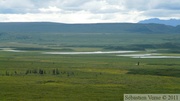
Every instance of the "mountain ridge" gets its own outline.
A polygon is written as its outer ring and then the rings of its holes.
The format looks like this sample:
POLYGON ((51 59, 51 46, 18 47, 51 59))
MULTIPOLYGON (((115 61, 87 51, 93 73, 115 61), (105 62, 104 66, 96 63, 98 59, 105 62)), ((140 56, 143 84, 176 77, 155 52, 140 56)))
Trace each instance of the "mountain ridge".
POLYGON ((151 24, 149 23, 163 24, 172 26, 176 26, 180 25, 180 19, 174 19, 164 20, 157 18, 150 18, 152 19, 148 19, 140 21, 137 23, 148 24, 148 23, 151 24))
POLYGON ((0 32, 52 32, 69 33, 69 32, 76 33, 180 33, 179 26, 171 26, 162 24, 158 24, 150 23, 152 24, 132 23, 96 23, 90 24, 92 23, 86 24, 68 24, 64 23, 48 22, 0 22, 0 32))

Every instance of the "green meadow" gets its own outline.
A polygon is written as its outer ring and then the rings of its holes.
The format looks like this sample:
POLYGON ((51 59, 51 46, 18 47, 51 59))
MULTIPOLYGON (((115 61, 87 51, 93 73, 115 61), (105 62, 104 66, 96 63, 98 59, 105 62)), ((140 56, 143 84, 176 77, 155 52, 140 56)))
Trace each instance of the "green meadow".
POLYGON ((35 33, 7 33, 1 35, 0 39, 0 91, 0 101, 123 101, 123 94, 180 94, 180 58, 135 58, 120 56, 116 55, 137 54, 147 54, 159 53, 163 56, 180 56, 179 51, 180 38, 179 34, 147 34, 129 33, 125 34, 109 33, 35 33), (43 54, 43 52, 83 52, 106 51, 119 51, 122 50, 139 51, 135 53, 123 53, 101 54, 43 54), (9 49, 15 49, 13 50, 7 50, 9 49))
POLYGON ((1 89, 0 98, 1 101, 123 101, 123 94, 180 94, 180 63, 180 59, 148 59, 134 58, 115 56, 119 54, 105 54, 67 55, 62 55, 42 54, 41 51, 15 52, 0 51, 0 91, 1 89), (136 62, 140 62, 139 66, 136 62))

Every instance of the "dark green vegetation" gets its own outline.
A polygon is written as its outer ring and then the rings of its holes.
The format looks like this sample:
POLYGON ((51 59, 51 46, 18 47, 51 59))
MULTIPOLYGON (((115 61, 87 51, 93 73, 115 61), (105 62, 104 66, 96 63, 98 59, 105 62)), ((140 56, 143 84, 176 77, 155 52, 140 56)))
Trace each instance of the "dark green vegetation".
POLYGON ((123 98, 123 94, 128 93, 140 93, 144 94, 151 93, 180 93, 179 64, 180 66, 179 59, 135 59, 119 57, 115 56, 116 54, 89 55, 49 55, 41 54, 38 52, 16 53, 8 52, 0 52, 0 83, 0 87, 1 91, 0 96, 0 100, 17 101, 21 100, 32 101, 55 101, 59 100, 62 101, 66 100, 71 101, 101 101, 105 100, 110 101, 121 101, 123 98), (137 61, 141 61, 139 66, 136 65, 137 61))
MULTIPOLYGON (((3 49, 0 50, 0 100, 5 101, 57 101, 119 101, 123 100, 123 94, 133 93, 138 94, 162 94, 166 93, 176 94, 180 94, 180 59, 141 59, 143 58, 136 59, 125 57, 115 56, 120 54, 71 55, 58 55, 42 54, 42 52, 61 51, 65 52, 70 51, 102 51, 125 50, 137 50, 141 53, 152 53, 156 52, 169 56, 179 56, 180 44, 180 35, 178 32, 176 27, 161 25, 149 25, 133 24, 127 28, 127 26, 120 26, 117 24, 121 31, 116 31, 119 29, 107 29, 110 27, 98 27, 95 31, 90 24, 88 29, 83 28, 83 25, 77 25, 76 28, 71 28, 70 25, 64 25, 69 27, 62 28, 58 23, 58 27, 46 26, 47 23, 38 23, 41 28, 36 29, 37 27, 36 23, 27 24, 23 25, 15 23, 15 26, 9 27, 1 24, 0 39, 0 48, 12 48, 25 51, 26 52, 14 52, 6 51, 3 49), (158 29, 161 33, 154 29, 151 33, 145 29, 150 26, 158 29), (162 33, 163 29, 168 33, 162 33), (140 26, 147 26, 145 27, 138 27, 140 26), (134 29, 132 31, 128 28, 134 29), (53 28, 57 29, 59 30, 54 30, 53 28), (84 29, 81 32, 80 29, 84 29), (139 61, 139 67, 137 64, 139 61)), ((115 28, 114 26, 110 24, 111 27, 115 28)), ((98 26, 101 24, 98 24, 93 26, 98 26)), ((107 24, 103 25, 107 26, 107 24)))
POLYGON ((157 24, 138 24, 122 23, 100 24, 67 24, 55 23, 41 22, 37 23, 33 22, 31 23, 0 23, 0 43, 1 41, 0 47, 9 47, 25 49, 30 50, 37 50, 52 49, 56 49, 60 47, 62 50, 73 51, 70 47, 82 47, 99 48, 109 50, 135 50, 156 49, 168 49, 168 51, 178 53, 180 49, 180 30, 179 26, 173 27, 174 26, 169 26, 157 24), (62 47, 66 47, 63 50, 62 47))
POLYGON ((147 24, 129 23, 107 23, 89 24, 68 24, 58 23, 40 22, 18 22, 20 23, 14 22, 15 23, 10 22, 12 23, 0 23, 0 28, 1 32, 17 32, 21 33, 30 32, 47 32, 70 33, 147 33, 145 34, 160 33, 162 34, 167 33, 180 33, 180 25, 175 27, 161 24, 147 24))
MULTIPOLYGON (((0 23, 0 43, 1 41, 0 47, 12 47, 17 48, 21 47, 21 49, 26 47, 29 50, 41 50, 41 47, 49 49, 62 47, 66 47, 65 50, 72 51, 67 47, 84 47, 99 48, 111 50, 134 50, 157 49, 167 49, 171 52, 179 52, 180 46, 180 30, 179 26, 173 27, 174 26, 169 26, 157 24, 138 24, 122 23, 100 24, 67 24, 51 23, 43 22, 35 23, 0 23)), ((62 51, 65 49, 63 48, 62 51)))
POLYGON ((180 47, 180 34, 138 34, 134 33, 132 34, 128 33, 124 34, 120 33, 119 34, 111 33, 7 33, 3 34, 3 32, 0 38, 0 46, 3 47, 17 48, 21 50, 55 50, 59 49, 59 51, 74 51, 73 48, 100 48, 104 50, 136 50, 157 49, 162 49, 161 51, 177 53, 179 53, 180 47))

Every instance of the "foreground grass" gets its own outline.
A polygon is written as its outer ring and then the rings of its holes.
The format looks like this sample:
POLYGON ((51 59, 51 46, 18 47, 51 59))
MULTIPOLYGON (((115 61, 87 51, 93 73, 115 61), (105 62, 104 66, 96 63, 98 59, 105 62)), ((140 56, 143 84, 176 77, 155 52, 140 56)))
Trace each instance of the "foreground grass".
POLYGON ((103 55, 49 55, 41 54, 37 52, 27 53, 20 53, 0 52, 0 87, 1 91, 0 96, 0 100, 9 101, 61 101, 119 101, 123 100, 123 94, 131 93, 140 94, 147 94, 151 93, 156 94, 173 93, 180 93, 180 80, 179 75, 180 71, 179 64, 180 66, 179 59, 134 59, 122 57, 116 57, 115 54, 107 55, 101 54, 103 55), (35 73, 26 74, 26 70, 36 70, 42 69, 47 72, 43 74, 35 73), (53 69, 58 69, 59 74, 53 74, 53 69), (140 61, 140 66, 136 65, 137 61, 140 61))

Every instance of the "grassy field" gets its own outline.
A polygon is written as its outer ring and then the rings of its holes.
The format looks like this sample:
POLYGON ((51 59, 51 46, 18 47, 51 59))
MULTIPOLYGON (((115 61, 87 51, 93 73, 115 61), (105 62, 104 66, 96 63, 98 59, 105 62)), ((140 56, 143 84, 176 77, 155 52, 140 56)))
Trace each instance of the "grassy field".
MULTIPOLYGON (((71 47, 75 47, 76 49, 79 47, 86 47, 90 49, 99 48, 103 49, 104 50, 136 50, 157 49, 168 49, 168 51, 173 52, 179 53, 180 47, 180 35, 178 34, 152 34, 132 33, 7 33, 0 36, 0 47, 7 47, 22 48, 38 50, 41 49, 45 50, 46 48, 49 49, 49 48, 54 49, 65 47, 67 47, 64 49, 69 49, 70 46, 71 47)), ((73 51, 77 51, 75 50, 71 50, 72 48, 69 50, 73 51)))
MULTIPOLYGON (((59 55, 41 54, 43 50, 24 52, 7 52, 1 50, 0 53, 0 100, 3 101, 123 101, 123 94, 176 94, 180 94, 180 59, 137 59, 133 58, 116 56, 117 54, 112 54, 70 55, 59 55), (141 62, 138 67, 137 62, 141 62)), ((98 48, 71 48, 77 51, 98 50, 98 48)))
POLYGON ((168 59, 169 58, 153 59, 134 58, 118 56, 123 54, 89 54, 64 55, 42 54, 42 52, 80 52, 103 51, 136 50, 139 54, 154 53, 161 53, 161 55, 172 56, 180 56, 180 38, 179 34, 151 34, 129 33, 124 34, 120 33, 7 33, 1 34, 0 41, 0 101, 123 101, 123 94, 180 94, 180 58, 168 59), (21 50, 20 52, 6 51, 10 48, 17 50, 21 50), (136 65, 139 61, 140 65, 136 65))

